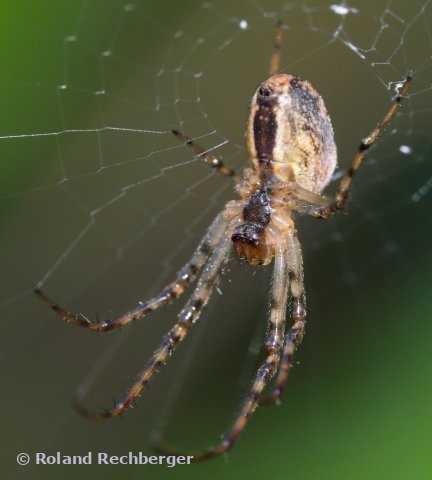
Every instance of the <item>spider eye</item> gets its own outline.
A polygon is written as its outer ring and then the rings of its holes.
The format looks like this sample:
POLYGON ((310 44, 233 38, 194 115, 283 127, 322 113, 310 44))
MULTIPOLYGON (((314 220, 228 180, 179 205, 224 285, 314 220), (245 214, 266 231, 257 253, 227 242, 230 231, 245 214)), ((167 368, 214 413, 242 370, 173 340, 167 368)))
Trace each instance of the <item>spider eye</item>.
POLYGON ((273 93, 273 91, 267 86, 261 86, 258 91, 258 92, 261 96, 268 97, 272 95, 273 93))

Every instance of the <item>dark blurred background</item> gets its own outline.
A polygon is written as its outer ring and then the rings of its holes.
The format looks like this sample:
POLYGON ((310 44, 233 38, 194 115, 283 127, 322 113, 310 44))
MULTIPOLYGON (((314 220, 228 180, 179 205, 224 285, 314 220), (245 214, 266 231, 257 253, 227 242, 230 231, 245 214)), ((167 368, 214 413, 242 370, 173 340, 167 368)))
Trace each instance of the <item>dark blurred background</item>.
POLYGON ((431 231, 432 141, 430 130, 432 115, 432 6, 430 1, 359 1, 348 4, 269 1, 200 2, 138 1, 47 1, 4 5, 1 19, 0 214, 2 406, 2 472, 9 478, 114 478, 165 478, 166 474, 188 478, 286 477, 299 479, 430 478, 432 330, 430 289, 432 277, 431 231), (203 464, 166 470, 167 466, 16 466, 18 452, 76 454, 105 451, 115 455, 141 451, 150 456, 152 437, 193 452, 216 443, 235 415, 262 356, 271 268, 253 269, 230 260, 211 302, 200 321, 131 411, 121 419, 95 424, 80 418, 69 406, 74 392, 81 387, 89 407, 107 407, 124 392, 173 321, 184 300, 124 329, 103 336, 65 324, 35 297, 31 290, 37 283, 62 305, 93 319, 115 316, 157 293, 189 257, 212 218, 234 194, 230 182, 209 170, 173 137, 169 130, 179 128, 237 168, 245 168, 244 132, 249 100, 255 88, 267 75, 275 23, 280 17, 285 23, 281 70, 301 75, 312 82, 324 98, 333 121, 339 154, 339 172, 347 169, 360 140, 380 120, 408 68, 415 73, 410 95, 357 176, 347 211, 328 222, 299 217, 298 226, 303 247, 308 304, 307 330, 281 406, 259 408, 230 456, 203 464))

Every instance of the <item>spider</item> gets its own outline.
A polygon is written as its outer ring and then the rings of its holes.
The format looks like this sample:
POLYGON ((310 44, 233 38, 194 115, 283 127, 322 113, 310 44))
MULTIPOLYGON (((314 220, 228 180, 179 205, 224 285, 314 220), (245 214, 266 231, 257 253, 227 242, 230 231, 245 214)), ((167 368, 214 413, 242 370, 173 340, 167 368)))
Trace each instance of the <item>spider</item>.
POLYGON ((283 23, 277 22, 270 66, 270 76, 258 86, 252 98, 246 132, 247 153, 252 166, 245 169, 241 176, 176 129, 172 132, 199 157, 222 174, 236 180, 235 190, 241 199, 229 201, 211 224, 189 261, 178 273, 175 279, 154 298, 140 304, 137 308, 110 320, 91 322, 86 317, 68 312, 43 293, 38 286, 34 293, 64 320, 97 332, 105 332, 127 325, 162 306, 177 300, 191 283, 198 278, 195 289, 179 314, 175 324, 163 338, 161 343, 127 393, 110 409, 103 411, 89 411, 79 403, 75 406, 84 417, 98 421, 121 415, 130 407, 146 385, 199 318, 214 289, 223 266, 234 248, 237 258, 255 266, 270 264, 274 258, 273 276, 267 334, 265 342, 267 356, 259 368, 235 421, 216 446, 194 456, 194 461, 209 459, 223 454, 232 448, 258 404, 264 401, 276 402, 280 400, 292 363, 293 354, 304 336, 306 310, 301 247, 298 239, 293 213, 299 212, 326 220, 345 208, 352 179, 366 155, 396 111, 412 80, 412 72, 407 74, 383 119, 361 143, 350 168, 342 178, 333 198, 320 195, 329 182, 336 167, 337 154, 332 124, 321 97, 310 83, 297 76, 279 73, 283 23), (285 333, 285 317, 289 299, 292 324, 285 333), (263 396, 264 389, 276 374, 276 379, 272 390, 267 396, 263 396))

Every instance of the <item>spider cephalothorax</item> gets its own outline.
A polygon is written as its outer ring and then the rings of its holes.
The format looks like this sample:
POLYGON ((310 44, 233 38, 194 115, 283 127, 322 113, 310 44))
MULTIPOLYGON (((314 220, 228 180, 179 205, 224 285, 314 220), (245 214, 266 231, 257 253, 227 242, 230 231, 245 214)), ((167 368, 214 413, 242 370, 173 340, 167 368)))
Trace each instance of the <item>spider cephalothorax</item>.
POLYGON ((274 266, 266 344, 267 357, 261 365, 233 425, 216 446, 195 456, 194 460, 204 460, 218 456, 230 450, 259 402, 263 400, 263 391, 278 370, 273 391, 264 399, 275 401, 280 399, 292 362, 293 354, 304 333, 306 310, 301 249, 292 212, 300 212, 320 218, 328 218, 345 207, 352 178, 362 162, 368 149, 376 140, 395 112, 411 81, 411 73, 407 75, 398 93, 381 122, 361 143, 351 167, 342 179, 334 197, 328 198, 321 196, 321 192, 328 182, 336 166, 336 149, 331 122, 322 99, 310 83, 292 75, 278 74, 282 31, 282 24, 278 22, 269 78, 259 85, 252 99, 246 133, 248 154, 251 166, 240 175, 177 130, 172 132, 211 166, 223 174, 236 180, 236 191, 241 199, 228 202, 209 227, 190 260, 178 273, 173 282, 166 286, 158 296, 140 304, 135 309, 113 319, 102 322, 91 322, 84 316, 72 314, 58 305, 37 288, 36 294, 60 316, 69 322, 95 331, 104 332, 129 324, 161 306, 175 301, 199 275, 195 289, 178 316, 177 322, 163 338, 161 343, 125 396, 110 409, 98 412, 88 411, 79 402, 76 407, 82 415, 93 420, 101 420, 120 415, 130 407, 143 389, 197 320, 207 303, 234 245, 237 256, 253 265, 267 265, 274 259, 274 266), (288 297, 292 324, 285 333, 285 321, 288 297))
POLYGON ((267 189, 263 188, 252 195, 249 200, 244 203, 242 214, 242 219, 244 223, 236 227, 232 237, 236 250, 237 256, 241 259, 246 259, 250 265, 264 264, 268 264, 271 260, 273 253, 266 234, 266 229, 271 220, 272 210, 267 189))

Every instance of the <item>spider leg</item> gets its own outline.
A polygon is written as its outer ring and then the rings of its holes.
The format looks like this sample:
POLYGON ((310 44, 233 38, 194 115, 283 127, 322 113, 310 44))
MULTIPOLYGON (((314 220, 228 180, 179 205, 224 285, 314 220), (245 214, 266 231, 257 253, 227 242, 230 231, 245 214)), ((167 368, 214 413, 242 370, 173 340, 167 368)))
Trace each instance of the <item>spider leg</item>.
POLYGON ((268 188, 272 196, 272 206, 277 208, 280 207, 285 207, 295 211, 310 215, 317 215, 316 212, 320 209, 326 208, 331 200, 329 198, 304 188, 294 182, 276 182, 268 188))
POLYGON ((226 234, 222 238, 209 259, 193 293, 179 315, 176 323, 163 338, 159 347, 147 363, 143 371, 139 374, 137 379, 123 398, 110 409, 102 412, 97 412, 90 411, 81 405, 79 398, 74 406, 81 415, 95 421, 99 421, 120 415, 130 407, 138 396, 144 387, 151 379, 158 369, 168 358, 178 343, 184 339, 189 329, 198 319, 203 309, 206 305, 210 297, 214 287, 219 277, 221 267, 228 258, 232 243, 230 236, 226 234))
POLYGON ((189 146, 194 153, 199 157, 203 158, 206 163, 211 167, 215 169, 222 174, 229 177, 233 177, 236 182, 242 177, 238 174, 231 168, 225 165, 223 161, 219 158, 214 156, 207 151, 202 147, 194 142, 193 140, 182 133, 176 130, 172 130, 172 132, 180 141, 184 142, 184 144, 189 146))
POLYGON ((272 54, 270 65, 270 72, 269 70, 270 75, 276 74, 278 72, 280 64, 280 53, 282 42, 282 29, 283 23, 279 20, 276 25, 275 35, 272 54))
POLYGON ((374 144, 383 130, 393 117, 397 109, 400 105, 402 98, 406 95, 412 80, 412 72, 409 71, 398 93, 394 98, 392 103, 380 123, 372 130, 370 134, 361 141, 359 148, 350 168, 342 178, 334 198, 329 203, 326 207, 319 207, 311 212, 312 215, 322 218, 328 218, 332 216, 337 212, 345 208, 348 198, 349 190, 354 175, 361 165, 369 148, 374 144))
MULTIPOLYGON (((237 417, 232 426, 225 434, 219 444, 205 452, 194 455, 193 461, 207 460, 222 455, 230 450, 233 446, 246 425, 250 417, 258 404, 259 397, 274 374, 279 364, 284 334, 286 308, 289 278, 288 275, 288 264, 286 259, 286 255, 281 248, 275 255, 275 263, 273 275, 273 281, 270 305, 271 308, 266 343, 267 357, 258 370, 254 381, 237 417)), ((166 453, 183 455, 183 453, 174 452, 170 448, 158 447, 157 450, 166 453)))
POLYGON ((306 309, 301 248, 297 235, 288 236, 288 259, 290 275, 291 315, 293 323, 286 336, 283 351, 281 363, 275 384, 270 394, 264 397, 260 403, 279 402, 292 365, 293 354, 303 338, 305 326, 306 309))
POLYGON ((61 307, 47 296, 38 287, 35 290, 36 295, 55 312, 65 320, 76 325, 100 332, 106 332, 126 325, 140 318, 162 306, 171 303, 180 297, 191 282, 194 281, 225 232, 228 223, 221 212, 208 228, 206 233, 190 260, 178 273, 174 281, 169 284, 155 297, 145 302, 143 302, 136 308, 113 319, 100 322, 92 322, 82 315, 78 315, 70 312, 61 307))

